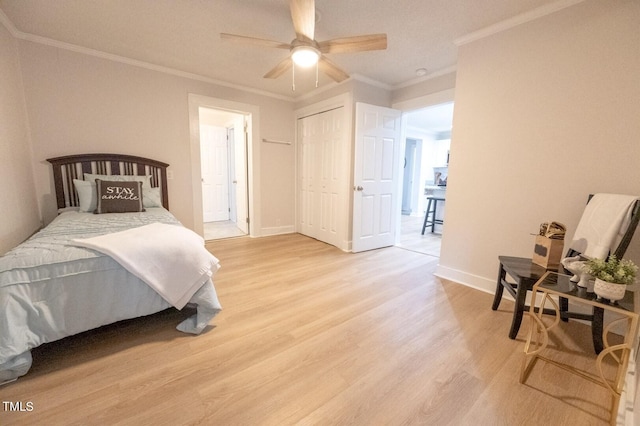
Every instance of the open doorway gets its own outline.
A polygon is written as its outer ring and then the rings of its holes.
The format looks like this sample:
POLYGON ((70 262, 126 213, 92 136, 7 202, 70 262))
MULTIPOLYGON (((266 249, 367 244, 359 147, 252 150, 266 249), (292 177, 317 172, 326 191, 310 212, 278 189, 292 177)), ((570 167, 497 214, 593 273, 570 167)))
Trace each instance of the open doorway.
POLYGON ((242 157, 246 161, 244 165, 245 169, 244 173, 237 173, 238 178, 245 179, 242 183, 238 181, 238 188, 245 188, 247 201, 245 211, 239 211, 240 203, 238 203, 237 217, 238 223, 245 222, 248 231, 246 235, 257 236, 261 235, 261 220, 260 215, 254 213, 260 211, 260 200, 261 182, 258 178, 260 167, 260 112, 259 106, 189 93, 188 97, 189 113, 189 142, 191 165, 190 169, 193 204, 192 212, 193 216, 192 229, 200 235, 204 236, 203 221, 201 157, 200 140, 200 108, 212 109, 236 114, 243 117, 245 125, 242 133, 236 131, 234 140, 238 141, 238 135, 242 134, 243 140, 240 145, 245 147, 245 151, 242 157))
MULTIPOLYGON (((400 235, 397 245, 407 249, 439 257, 446 203, 446 187, 448 176, 449 153, 453 115, 453 102, 446 102, 406 112, 404 121, 405 149, 403 166, 402 199, 400 227, 400 235), (429 197, 437 198, 438 202, 432 201, 431 208, 435 205, 435 223, 428 225, 422 234, 429 197)), ((430 222, 434 217, 433 212, 429 217, 430 222)))
POLYGON ((248 234, 248 227, 247 214, 248 210, 247 171, 247 141, 245 129, 245 118, 243 114, 205 107, 198 107, 199 122, 202 201, 202 212, 204 236, 205 240, 212 240, 224 238, 243 236, 248 234))

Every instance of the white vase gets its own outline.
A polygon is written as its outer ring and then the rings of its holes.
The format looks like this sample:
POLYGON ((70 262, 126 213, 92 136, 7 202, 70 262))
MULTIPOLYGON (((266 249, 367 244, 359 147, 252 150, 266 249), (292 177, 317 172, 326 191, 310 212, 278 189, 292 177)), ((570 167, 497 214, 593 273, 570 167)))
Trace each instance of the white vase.
POLYGON ((621 300, 624 296, 626 291, 626 285, 622 284, 612 283, 601 280, 597 278, 595 280, 594 291, 599 297, 613 301, 621 300))

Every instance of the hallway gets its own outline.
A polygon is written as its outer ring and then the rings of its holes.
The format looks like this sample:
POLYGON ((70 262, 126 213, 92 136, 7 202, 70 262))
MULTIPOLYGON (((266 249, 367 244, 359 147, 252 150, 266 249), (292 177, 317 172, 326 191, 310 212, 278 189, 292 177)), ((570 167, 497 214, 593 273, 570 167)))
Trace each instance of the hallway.
POLYGON ((423 236, 421 233, 424 217, 419 217, 406 215, 402 215, 401 220, 401 235, 400 242, 395 246, 408 250, 436 257, 440 256, 441 233, 442 226, 438 225, 435 233, 431 233, 428 228, 423 236))
POLYGON ((247 235, 239 229, 234 222, 230 221, 217 221, 213 222, 204 222, 204 238, 206 241, 213 240, 243 236, 247 235))

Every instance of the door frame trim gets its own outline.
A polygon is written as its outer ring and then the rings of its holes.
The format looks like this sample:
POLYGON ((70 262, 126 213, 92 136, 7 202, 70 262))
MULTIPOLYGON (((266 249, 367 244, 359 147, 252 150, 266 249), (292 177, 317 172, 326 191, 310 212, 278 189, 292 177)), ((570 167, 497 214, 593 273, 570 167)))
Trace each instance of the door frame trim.
MULTIPOLYGON (((392 103, 392 108, 402 111, 401 134, 401 149, 404 150, 406 142, 407 113, 437 105, 450 102, 455 102, 455 88, 451 88, 410 99, 399 101, 392 103)), ((398 215, 396 225, 398 230, 401 229, 401 215, 398 215)), ((401 235, 399 231, 396 235, 396 245, 400 243, 401 235)), ((397 190, 402 191, 402 187, 400 185, 397 190)), ((397 207, 401 210, 401 204, 397 207)))
POLYGON ((247 146, 248 200, 249 236, 261 236, 261 222, 260 218, 261 202, 260 165, 260 110, 258 106, 195 94, 189 92, 188 99, 192 189, 194 231, 200 235, 204 235, 202 204, 201 179, 199 121, 199 108, 202 107, 227 111, 247 116, 247 136, 249 140, 247 146))

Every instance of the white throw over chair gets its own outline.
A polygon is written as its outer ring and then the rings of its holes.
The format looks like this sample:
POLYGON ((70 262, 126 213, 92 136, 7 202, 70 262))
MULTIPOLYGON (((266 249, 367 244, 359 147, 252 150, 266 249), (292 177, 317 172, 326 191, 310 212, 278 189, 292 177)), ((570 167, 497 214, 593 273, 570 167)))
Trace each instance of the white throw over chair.
MULTIPOLYGON (((640 220, 640 197, 631 195, 598 193, 590 197, 566 253, 566 257, 581 255, 591 258, 606 258, 612 254, 621 259, 625 254, 640 220)), ((515 339, 521 324, 523 312, 530 309, 525 304, 527 292, 532 290, 534 285, 548 270, 532 262, 530 258, 499 256, 499 271, 492 309, 497 311, 505 288, 516 300, 509 337, 515 339), (507 280, 507 274, 513 279, 507 280)), ((568 300, 560 299, 561 318, 566 321, 570 318, 592 321, 593 336, 595 352, 599 353, 603 349, 602 334, 603 311, 595 308, 592 315, 570 312, 568 308, 568 300)), ((562 265, 559 265, 560 272, 564 272, 562 265)))

